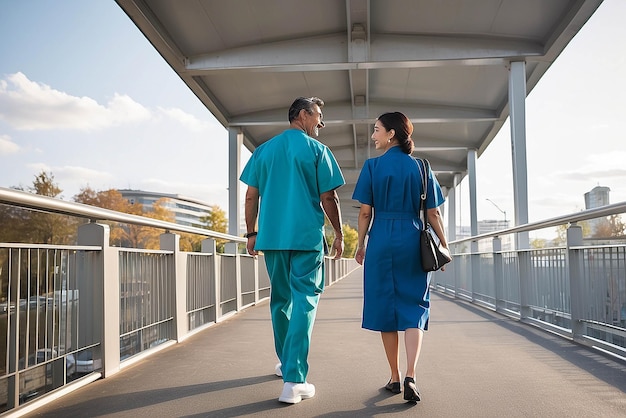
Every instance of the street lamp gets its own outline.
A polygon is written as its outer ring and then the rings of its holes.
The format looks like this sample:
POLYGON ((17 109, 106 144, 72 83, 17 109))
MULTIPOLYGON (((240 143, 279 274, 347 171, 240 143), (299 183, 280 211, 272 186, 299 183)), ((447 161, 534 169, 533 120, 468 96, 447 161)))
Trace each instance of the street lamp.
POLYGON ((486 200, 490 202, 493 205, 501 212, 503 213, 504 217, 504 222, 506 228, 507 222, 506 215, 506 211, 502 210, 498 205, 488 198, 486 200))

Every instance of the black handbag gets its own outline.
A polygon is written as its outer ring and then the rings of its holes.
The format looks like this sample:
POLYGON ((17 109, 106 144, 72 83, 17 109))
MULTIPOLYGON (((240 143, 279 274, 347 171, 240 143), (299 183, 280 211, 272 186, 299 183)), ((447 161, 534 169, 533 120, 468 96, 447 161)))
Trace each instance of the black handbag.
POLYGON ((426 205, 428 178, 427 174, 429 170, 429 163, 427 159, 422 159, 424 169, 423 171, 416 159, 416 163, 422 180, 422 193, 420 197, 420 217, 425 228, 420 232, 420 252, 421 262, 423 270, 427 272, 440 270, 442 266, 452 261, 450 253, 446 248, 442 247, 439 239, 428 222, 426 212, 426 205))

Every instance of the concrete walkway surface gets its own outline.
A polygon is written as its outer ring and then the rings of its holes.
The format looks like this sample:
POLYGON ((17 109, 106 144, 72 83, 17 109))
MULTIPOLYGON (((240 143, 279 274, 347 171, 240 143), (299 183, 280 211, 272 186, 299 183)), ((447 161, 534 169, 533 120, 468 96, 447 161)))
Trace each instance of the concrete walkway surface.
MULTIPOLYGON (((28 417, 272 417, 607 417, 626 417, 626 363, 602 355, 557 336, 492 312, 438 293, 432 292, 430 328, 426 333, 416 381, 423 398, 417 405, 404 402, 401 395, 393 395, 383 389, 390 376, 379 334, 361 329, 362 289, 362 268, 325 290, 320 302, 309 361, 310 371, 308 381, 316 385, 316 396, 293 406, 277 402, 282 388, 282 380, 274 375, 275 358, 268 302, 252 307, 177 344, 163 350, 109 378, 97 381, 31 413, 28 417)), ((401 369, 406 368, 403 348, 401 354, 401 369)))

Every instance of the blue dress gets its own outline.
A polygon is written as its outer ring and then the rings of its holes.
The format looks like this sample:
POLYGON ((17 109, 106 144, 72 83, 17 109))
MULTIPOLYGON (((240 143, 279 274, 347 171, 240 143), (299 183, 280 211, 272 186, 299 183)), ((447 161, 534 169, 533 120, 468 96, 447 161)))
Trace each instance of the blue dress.
MULTIPOLYGON (((403 331, 409 328, 427 329, 430 305, 429 300, 429 285, 430 275, 422 269, 419 257, 419 236, 422 226, 419 218, 420 198, 422 191, 422 184, 418 164, 423 171, 422 164, 396 146, 389 149, 381 156, 366 160, 354 190, 353 199, 373 207, 373 219, 367 240, 364 267, 364 299, 362 327, 370 330, 387 332, 394 331, 403 331)), ((434 175, 429 170, 428 177, 426 208, 434 208, 439 206, 445 201, 441 189, 434 175)))

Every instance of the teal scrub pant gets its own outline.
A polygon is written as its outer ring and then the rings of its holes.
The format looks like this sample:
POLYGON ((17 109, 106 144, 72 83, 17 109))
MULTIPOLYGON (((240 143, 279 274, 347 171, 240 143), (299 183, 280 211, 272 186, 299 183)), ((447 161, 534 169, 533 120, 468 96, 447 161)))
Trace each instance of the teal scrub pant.
POLYGON ((266 265, 270 279, 271 287, 270 305, 276 353, 282 365, 281 369, 284 382, 290 382, 301 383, 306 382, 308 371, 308 356, 313 326, 315 319, 319 297, 324 288, 324 270, 323 266, 324 256, 322 251, 273 250, 264 252, 266 265))

